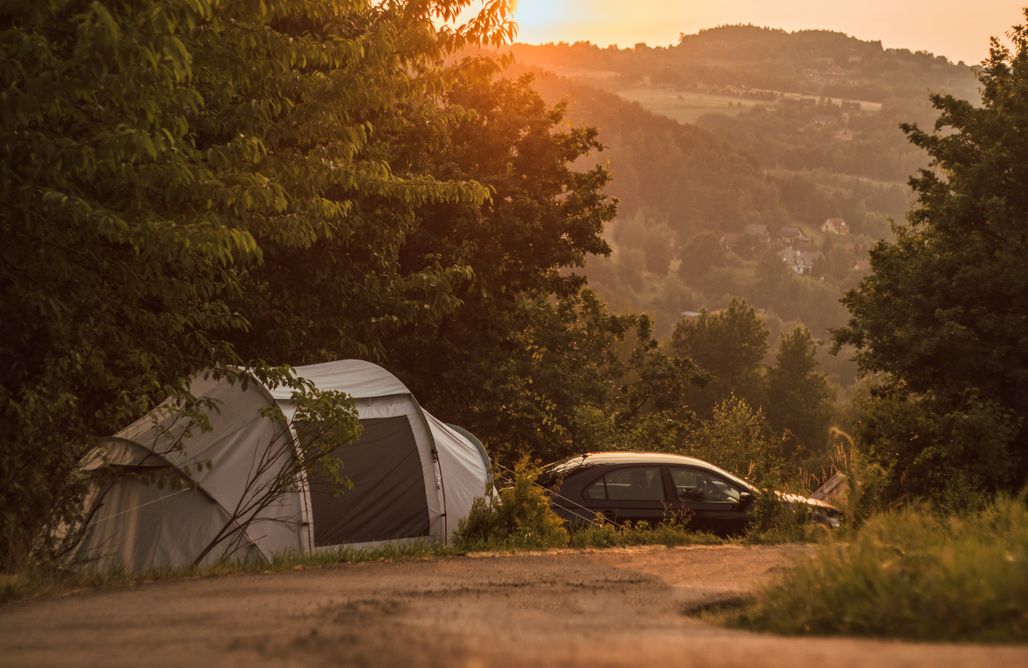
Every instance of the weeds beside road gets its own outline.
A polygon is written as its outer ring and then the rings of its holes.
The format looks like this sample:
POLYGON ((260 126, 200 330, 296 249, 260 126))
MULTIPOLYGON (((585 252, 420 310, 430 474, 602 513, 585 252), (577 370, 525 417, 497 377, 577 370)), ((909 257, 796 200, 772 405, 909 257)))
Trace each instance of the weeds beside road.
POLYGON ((1028 642, 1028 508, 1024 498, 1003 498, 981 511, 961 516, 939 516, 920 506, 875 516, 845 542, 835 542, 820 546, 815 555, 784 572, 781 578, 760 593, 757 603, 732 619, 739 626, 786 634, 855 635, 942 641, 1028 642))

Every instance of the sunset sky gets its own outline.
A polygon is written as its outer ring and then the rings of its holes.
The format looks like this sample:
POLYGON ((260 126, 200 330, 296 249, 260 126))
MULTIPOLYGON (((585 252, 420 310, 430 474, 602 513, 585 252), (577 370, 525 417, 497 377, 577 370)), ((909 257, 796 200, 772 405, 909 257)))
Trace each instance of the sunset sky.
POLYGON ((604 46, 613 43, 624 46, 645 42, 652 46, 676 43, 680 33, 694 33, 701 29, 723 24, 748 23, 791 30, 818 28, 839 31, 867 40, 881 40, 885 47, 925 50, 974 65, 987 56, 989 36, 1001 36, 1023 17, 1021 10, 1028 0, 872 0, 829 2, 817 0, 518 0, 516 14, 520 29, 517 41, 531 43, 587 40, 604 46))

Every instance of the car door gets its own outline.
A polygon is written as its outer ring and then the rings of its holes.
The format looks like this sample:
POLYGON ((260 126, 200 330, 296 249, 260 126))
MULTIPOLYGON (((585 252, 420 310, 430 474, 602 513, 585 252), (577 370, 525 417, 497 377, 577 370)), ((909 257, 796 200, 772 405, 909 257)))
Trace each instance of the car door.
POLYGON ((725 478, 711 471, 696 467, 668 467, 675 497, 673 503, 674 507, 691 515, 689 525, 693 530, 710 532, 720 535, 732 535, 741 533, 745 528, 747 521, 747 514, 741 502, 741 496, 744 490, 725 478))
POLYGON ((584 487, 582 495, 584 505, 595 513, 601 513, 609 519, 619 522, 644 522, 652 524, 660 523, 665 514, 668 502, 665 495, 665 490, 660 466, 628 466, 608 469, 590 482, 584 487))

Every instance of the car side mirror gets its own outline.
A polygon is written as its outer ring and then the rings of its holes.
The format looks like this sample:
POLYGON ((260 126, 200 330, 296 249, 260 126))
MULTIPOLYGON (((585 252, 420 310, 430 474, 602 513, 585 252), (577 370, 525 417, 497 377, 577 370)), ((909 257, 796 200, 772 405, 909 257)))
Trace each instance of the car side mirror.
POLYGON ((746 492, 741 492, 739 496, 739 500, 737 506, 739 510, 744 510, 748 508, 753 502, 755 498, 752 493, 746 492))

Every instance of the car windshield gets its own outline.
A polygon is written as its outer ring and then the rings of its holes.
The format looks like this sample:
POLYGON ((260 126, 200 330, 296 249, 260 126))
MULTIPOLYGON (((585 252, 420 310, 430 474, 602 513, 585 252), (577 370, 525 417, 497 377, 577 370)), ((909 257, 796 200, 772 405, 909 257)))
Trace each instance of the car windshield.
POLYGON ((742 487, 746 490, 752 493, 757 492, 757 488, 749 482, 722 469, 714 465, 707 463, 706 465, 709 469, 726 478, 730 481, 742 487))

